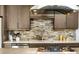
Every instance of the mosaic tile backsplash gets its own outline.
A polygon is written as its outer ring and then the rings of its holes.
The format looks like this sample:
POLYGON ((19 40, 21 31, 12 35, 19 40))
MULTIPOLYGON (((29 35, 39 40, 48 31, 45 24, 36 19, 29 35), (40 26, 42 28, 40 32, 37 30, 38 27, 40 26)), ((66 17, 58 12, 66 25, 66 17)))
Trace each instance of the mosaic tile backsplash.
POLYGON ((14 32, 19 32, 21 34, 21 41, 25 41, 30 39, 30 40, 39 40, 36 38, 37 35, 41 36, 39 37, 40 39, 42 38, 43 40, 49 40, 49 41, 59 40, 59 37, 60 35, 63 35, 64 38, 65 38, 67 41, 70 41, 70 40, 75 40, 75 31, 74 30, 63 30, 63 31, 44 31, 44 32, 42 32, 42 34, 41 33, 38 33, 38 31, 33 31, 32 29, 31 31, 14 31, 14 32), (40 38, 40 37, 42 37, 40 38))
POLYGON ((21 41, 32 40, 46 40, 53 41, 58 40, 56 41, 60 40, 60 36, 62 35, 63 39, 68 40, 66 41, 75 40, 76 34, 75 35, 75 30, 71 30, 67 29, 60 31, 54 31, 53 28, 52 20, 48 20, 38 19, 40 20, 35 20, 31 21, 31 30, 29 31, 13 31, 15 32, 19 32, 21 35, 21 41))
POLYGON ((31 23, 31 30, 35 30, 44 31, 53 30, 53 19, 51 20, 52 19, 48 19, 42 20, 44 19, 40 19, 38 20, 32 20, 31 23))

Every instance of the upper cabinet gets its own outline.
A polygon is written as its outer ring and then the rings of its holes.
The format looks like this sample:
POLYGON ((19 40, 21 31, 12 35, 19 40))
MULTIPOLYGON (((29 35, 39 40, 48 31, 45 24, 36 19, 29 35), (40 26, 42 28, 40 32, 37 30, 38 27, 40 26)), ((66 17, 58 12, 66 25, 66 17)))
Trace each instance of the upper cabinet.
POLYGON ((29 30, 30 26, 29 27, 30 23, 29 17, 30 18, 29 16, 30 6, 26 6, 16 5, 9 5, 11 6, 6 6, 6 14, 7 24, 8 30, 29 30))
POLYGON ((8 30, 16 30, 17 28, 17 24, 18 16, 17 9, 18 11, 17 6, 6 6, 6 13, 7 25, 8 30))
POLYGON ((55 14, 54 25, 55 29, 77 29, 78 27, 78 12, 72 12, 74 13, 70 13, 66 15, 67 14, 55 14))
POLYGON ((62 14, 55 14, 55 18, 54 22, 55 26, 54 24, 55 29, 65 29, 66 27, 66 15, 62 14))
POLYGON ((73 12, 75 13, 72 13, 68 15, 67 16, 67 28, 72 29, 77 29, 78 27, 78 12, 73 12))
POLYGON ((0 5, 0 16, 4 16, 4 6, 2 5, 0 5))
POLYGON ((19 6, 18 13, 19 17, 18 15, 19 20, 18 21, 20 30, 21 29, 25 29, 29 30, 30 26, 30 16, 29 18, 30 14, 29 16, 30 7, 28 6, 19 6))

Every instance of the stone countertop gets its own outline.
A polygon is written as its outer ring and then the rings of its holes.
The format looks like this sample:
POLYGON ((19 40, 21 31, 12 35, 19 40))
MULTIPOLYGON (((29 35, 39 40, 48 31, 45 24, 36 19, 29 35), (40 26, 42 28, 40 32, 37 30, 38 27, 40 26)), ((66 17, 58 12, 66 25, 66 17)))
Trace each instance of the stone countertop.
POLYGON ((77 54, 77 52, 38 52, 38 50, 37 52, 38 48, 0 48, 0 54, 77 54))
POLYGON ((75 52, 36 52, 39 54, 79 54, 79 53, 75 52))
POLYGON ((0 48, 0 54, 26 54, 33 53, 37 53, 37 48, 0 48))
POLYGON ((5 44, 6 43, 21 43, 34 44, 41 44, 45 43, 46 44, 47 43, 48 44, 61 43, 71 43, 69 44, 74 43, 79 43, 79 41, 51 41, 39 40, 30 40, 28 41, 17 41, 19 42, 14 41, 10 42, 12 41, 6 41, 2 42, 5 44))

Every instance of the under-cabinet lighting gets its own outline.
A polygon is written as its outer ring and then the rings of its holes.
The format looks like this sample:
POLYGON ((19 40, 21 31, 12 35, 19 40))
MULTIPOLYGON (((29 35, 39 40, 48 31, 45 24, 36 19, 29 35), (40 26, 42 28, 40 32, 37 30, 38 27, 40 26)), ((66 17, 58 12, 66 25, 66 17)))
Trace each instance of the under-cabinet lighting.
POLYGON ((37 12, 37 10, 33 10, 33 12, 37 12))
POLYGON ((70 13, 67 13, 67 15, 70 15, 70 13))
POLYGON ((34 14, 35 15, 37 15, 36 11, 34 14))
POLYGON ((73 10, 73 12, 77 12, 77 10, 73 10))

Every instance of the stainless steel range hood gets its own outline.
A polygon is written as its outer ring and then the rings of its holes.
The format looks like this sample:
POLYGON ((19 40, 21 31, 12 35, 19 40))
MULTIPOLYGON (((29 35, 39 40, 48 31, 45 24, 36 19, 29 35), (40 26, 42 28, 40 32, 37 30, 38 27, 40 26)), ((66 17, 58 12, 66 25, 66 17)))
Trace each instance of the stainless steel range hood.
POLYGON ((57 11, 64 14, 68 13, 73 11, 73 9, 66 6, 62 6, 54 5, 53 6, 47 5, 49 6, 42 7, 41 10, 50 11, 57 11))
POLYGON ((77 10, 73 8, 68 6, 60 5, 47 5, 45 6, 35 6, 30 9, 33 10, 38 10, 38 13, 53 13, 53 11, 57 11, 64 14, 69 13, 74 11, 72 10, 77 10))

